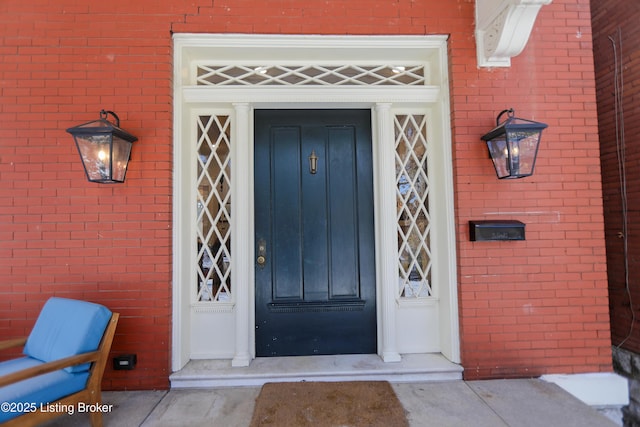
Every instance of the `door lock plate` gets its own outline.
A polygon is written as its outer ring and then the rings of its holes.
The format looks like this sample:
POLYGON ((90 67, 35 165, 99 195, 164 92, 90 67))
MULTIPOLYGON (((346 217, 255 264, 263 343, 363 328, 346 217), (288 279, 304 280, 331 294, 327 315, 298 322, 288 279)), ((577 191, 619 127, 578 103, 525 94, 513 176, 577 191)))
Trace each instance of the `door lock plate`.
POLYGON ((257 264, 261 267, 265 266, 266 261, 266 242, 263 238, 258 240, 257 249, 257 260, 256 258, 257 264))

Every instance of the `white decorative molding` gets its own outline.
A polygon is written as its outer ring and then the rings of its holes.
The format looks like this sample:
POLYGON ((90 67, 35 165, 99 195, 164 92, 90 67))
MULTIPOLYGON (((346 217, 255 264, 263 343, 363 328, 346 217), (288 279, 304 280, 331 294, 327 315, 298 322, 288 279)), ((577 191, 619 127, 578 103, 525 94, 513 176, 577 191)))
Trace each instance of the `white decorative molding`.
POLYGON ((233 367, 248 367, 252 359, 252 353, 250 347, 250 331, 253 323, 252 312, 253 307, 249 283, 252 283, 251 274, 253 262, 253 219, 251 214, 253 210, 251 187, 251 174, 246 172, 253 169, 253 153, 251 137, 249 132, 251 121, 251 107, 249 103, 233 103, 235 114, 234 133, 235 143, 231 146, 232 170, 232 181, 237 187, 234 194, 234 213, 231 222, 234 229, 232 235, 232 245, 234 255, 232 259, 235 283, 237 284, 234 294, 237 303, 235 321, 235 353, 231 363, 233 367))
POLYGON ((378 355, 386 362, 401 361, 401 354, 439 352, 456 364, 460 362, 457 292, 454 203, 447 59, 447 36, 307 36, 175 34, 174 41, 174 249, 173 371, 181 370, 190 359, 206 357, 231 359, 231 367, 248 366, 255 357, 255 306, 253 172, 253 110, 269 108, 362 108, 371 110, 375 217, 376 223, 376 292, 378 355), (230 217, 233 279, 231 300, 216 308, 201 307, 190 297, 196 278, 191 237, 195 235, 196 199, 196 156, 192 156, 197 138, 197 118, 202 115, 227 115, 232 119, 231 174, 233 204, 230 217), (427 139, 431 140, 428 171, 439 185, 433 187, 434 223, 431 238, 438 248, 432 273, 434 295, 427 304, 397 304, 396 291, 398 282, 396 196, 393 118, 395 114, 418 114, 427 116, 427 139), (424 70, 419 84, 380 84, 298 85, 291 81, 276 85, 255 84, 239 76, 226 81, 243 84, 198 85, 198 67, 212 61, 221 66, 242 64, 232 72, 244 72, 249 65, 274 67, 278 70, 302 64, 317 69, 328 64, 356 64, 360 67, 379 66, 394 66, 424 70), (406 325, 421 325, 421 329, 406 325))
POLYGON ((393 243, 396 238, 396 212, 394 154, 393 116, 391 111, 392 103, 377 103, 374 108, 375 112, 377 137, 374 143, 374 158, 376 162, 374 176, 375 193, 378 200, 378 211, 375 217, 376 235, 376 261, 378 292, 382 294, 382 298, 378 298, 381 318, 378 324, 381 328, 379 353, 385 362, 399 362, 401 357, 397 347, 397 326, 396 321, 397 315, 393 303, 395 299, 397 278, 397 249, 393 243))
POLYGON ((478 65, 482 67, 510 67, 511 58, 520 54, 526 45, 541 6, 550 4, 553 0, 476 0, 476 41, 478 65))
POLYGON ((234 311, 235 303, 222 303, 218 302, 214 304, 210 303, 196 302, 191 304, 191 308, 193 312, 202 313, 231 313, 234 311))

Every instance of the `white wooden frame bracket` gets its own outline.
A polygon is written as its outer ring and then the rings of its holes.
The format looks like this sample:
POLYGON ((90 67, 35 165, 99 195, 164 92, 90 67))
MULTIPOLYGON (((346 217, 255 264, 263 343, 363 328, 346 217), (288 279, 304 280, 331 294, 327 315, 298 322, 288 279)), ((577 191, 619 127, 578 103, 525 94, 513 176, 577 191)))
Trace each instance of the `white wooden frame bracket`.
POLYGON ((476 0, 476 42, 478 66, 483 67, 509 67, 511 63, 511 58, 519 55, 527 44, 541 6, 550 4, 553 0, 476 0))

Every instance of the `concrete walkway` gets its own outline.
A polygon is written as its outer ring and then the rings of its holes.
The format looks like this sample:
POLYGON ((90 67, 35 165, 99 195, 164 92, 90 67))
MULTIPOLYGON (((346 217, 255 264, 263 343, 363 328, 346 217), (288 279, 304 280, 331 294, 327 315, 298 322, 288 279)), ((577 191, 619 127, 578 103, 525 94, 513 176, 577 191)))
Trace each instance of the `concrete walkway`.
MULTIPOLYGON (((620 425, 575 398, 554 384, 535 379, 516 380, 456 381, 419 383, 393 383, 394 388, 406 411, 411 426, 460 427, 538 426, 543 427, 610 427, 620 425)), ((156 391, 104 392, 103 400, 106 405, 112 405, 104 416, 105 427, 206 426, 241 427, 248 426, 251 419, 255 400, 261 387, 233 387, 215 389, 156 391)), ((52 427, 89 426, 87 414, 77 414, 65 415, 45 425, 52 427)))

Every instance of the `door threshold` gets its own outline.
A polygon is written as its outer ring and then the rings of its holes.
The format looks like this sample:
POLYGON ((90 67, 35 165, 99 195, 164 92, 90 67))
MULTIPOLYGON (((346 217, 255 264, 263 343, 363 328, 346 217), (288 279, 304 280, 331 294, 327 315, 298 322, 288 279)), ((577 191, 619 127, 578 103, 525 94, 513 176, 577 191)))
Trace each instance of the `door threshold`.
POLYGON ((463 367, 450 361, 438 353, 402 355, 401 362, 385 363, 377 354, 357 355, 305 356, 288 357, 257 358, 247 367, 232 367, 230 360, 191 360, 182 370, 172 373, 170 380, 172 389, 205 388, 252 386, 260 386, 268 382, 329 381, 369 381, 381 380, 393 382, 425 382, 458 380, 462 379, 463 367))

